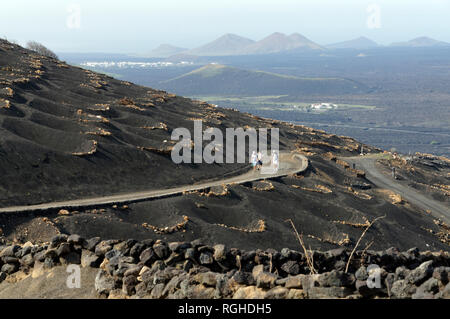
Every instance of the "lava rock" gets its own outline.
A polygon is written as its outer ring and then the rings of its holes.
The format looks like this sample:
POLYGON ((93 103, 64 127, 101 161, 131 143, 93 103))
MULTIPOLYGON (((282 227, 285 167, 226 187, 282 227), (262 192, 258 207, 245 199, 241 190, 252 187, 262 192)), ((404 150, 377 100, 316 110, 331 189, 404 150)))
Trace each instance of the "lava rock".
POLYGON ((152 250, 154 249, 149 247, 142 251, 142 252, 139 257, 139 258, 143 265, 150 266, 156 261, 157 257, 154 250, 152 250))
POLYGON ((63 243, 67 242, 68 236, 64 234, 58 234, 52 238, 50 242, 50 246, 51 248, 55 248, 59 246, 62 242, 63 243))
POLYGON ((153 249, 156 255, 157 256, 161 259, 163 260, 169 257, 169 249, 166 243, 160 242, 157 241, 153 246, 153 249))
POLYGON ((113 247, 107 242, 109 241, 101 241, 95 248, 95 253, 99 256, 104 256, 108 251, 112 250, 113 247))
POLYGON ((99 256, 92 252, 93 251, 83 249, 81 255, 81 266, 84 267, 90 267, 95 268, 99 267, 99 266, 103 259, 101 256, 99 256))
POLYGON ((199 259, 199 263, 202 265, 209 265, 213 264, 214 260, 213 258, 213 254, 211 252, 207 251, 201 253, 199 259))
POLYGON ((5 264, 1 267, 1 272, 8 274, 11 274, 17 271, 18 271, 19 267, 20 266, 16 263, 12 264, 7 264, 9 263, 5 264))
POLYGON ((410 272, 409 273, 405 278, 409 283, 414 284, 418 286, 424 282, 430 277, 432 276, 433 270, 432 266, 433 262, 434 261, 430 260, 423 263, 418 267, 410 272))
POLYGON ((95 278, 95 289, 99 295, 109 295, 109 292, 115 288, 115 283, 114 279, 107 274, 105 270, 99 270, 95 278))
POLYGON ((101 238, 99 237, 96 237, 89 239, 84 242, 83 244, 83 248, 94 252, 97 245, 101 242, 101 238))
POLYGON ((298 262, 294 261, 290 260, 292 261, 288 261, 281 266, 281 270, 282 270, 288 274, 291 275, 298 275, 300 272, 300 264, 299 266, 298 262))
POLYGON ((274 287, 275 285, 275 283, 278 278, 275 274, 270 273, 266 272, 260 272, 256 277, 256 287, 266 289, 270 289, 274 287))
POLYGON ((225 260, 226 260, 227 254, 225 245, 219 244, 220 245, 216 245, 212 248, 214 248, 214 256, 213 254, 214 260, 216 260, 217 262, 221 262, 225 260))

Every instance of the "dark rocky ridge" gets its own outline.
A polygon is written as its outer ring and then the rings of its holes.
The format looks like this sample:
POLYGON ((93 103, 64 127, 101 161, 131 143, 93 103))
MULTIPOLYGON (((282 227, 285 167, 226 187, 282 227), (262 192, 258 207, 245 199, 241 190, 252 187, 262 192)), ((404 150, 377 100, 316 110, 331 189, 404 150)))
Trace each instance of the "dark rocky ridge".
POLYGON ((311 274, 304 253, 290 249, 245 251, 220 245, 211 246, 205 245, 200 241, 167 243, 162 241, 110 240, 103 241, 99 238, 84 239, 77 235, 59 235, 52 238, 51 242, 41 245, 26 244, 22 246, 13 244, 0 247, 0 283, 19 272, 31 273, 33 268, 50 269, 59 265, 77 264, 86 267, 100 268, 95 279, 95 288, 99 297, 120 298, 248 298, 287 299, 345 298, 349 299, 372 298, 415 298, 419 299, 450 298, 450 256, 448 252, 421 252, 416 248, 401 252, 393 248, 382 251, 357 251, 351 260, 348 272, 344 271, 351 252, 347 249, 336 249, 324 252, 313 251, 315 274, 311 274), (379 265, 379 287, 371 288, 367 280, 372 274, 368 265, 379 265))

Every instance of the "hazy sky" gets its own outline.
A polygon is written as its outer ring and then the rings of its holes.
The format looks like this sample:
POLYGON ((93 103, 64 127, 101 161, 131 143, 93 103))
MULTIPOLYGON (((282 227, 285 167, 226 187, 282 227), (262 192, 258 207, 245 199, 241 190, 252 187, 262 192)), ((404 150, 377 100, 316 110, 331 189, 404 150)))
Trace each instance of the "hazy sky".
POLYGON ((321 44, 327 44, 362 36, 366 36, 382 44, 406 40, 425 35, 444 41, 450 42, 450 0, 248 0, 128 0, 124 1, 90 0, 67 1, 63 0, 10 0, 2 2, 0 9, 0 37, 4 37, 22 44, 29 40, 39 41, 58 52, 146 52, 162 43, 166 43, 189 48, 204 44, 226 33, 234 33, 258 40, 276 31, 288 34, 298 32, 321 44))

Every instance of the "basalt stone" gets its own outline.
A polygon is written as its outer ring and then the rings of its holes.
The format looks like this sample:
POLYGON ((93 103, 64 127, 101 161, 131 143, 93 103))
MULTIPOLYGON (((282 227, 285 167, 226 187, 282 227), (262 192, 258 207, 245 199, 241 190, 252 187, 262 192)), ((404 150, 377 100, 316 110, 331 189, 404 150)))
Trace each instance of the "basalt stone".
POLYGON ((207 251, 203 252, 202 252, 199 257, 199 263, 202 265, 209 265, 213 264, 214 260, 213 258, 213 254, 211 252, 207 251))
POLYGON ((51 248, 55 248, 62 243, 63 243, 67 242, 68 236, 64 234, 58 234, 52 238, 50 242, 50 246, 51 248))
POLYGON ((131 296, 135 291, 135 287, 138 282, 135 276, 126 276, 123 278, 122 291, 123 293, 129 296, 131 296))
POLYGON ((20 263, 19 262, 19 258, 15 257, 3 257, 2 259, 3 263, 16 264, 20 263))
POLYGON ((182 269, 187 272, 189 272, 194 266, 193 262, 190 260, 185 260, 182 266, 182 269))
POLYGON ((298 275, 296 276, 291 276, 287 277, 287 279, 285 283, 285 287, 289 289, 302 289, 303 287, 303 283, 305 275, 298 275))
POLYGON ((174 252, 164 261, 166 265, 171 266, 179 262, 184 260, 184 255, 180 253, 176 253, 174 252))
POLYGON ((81 257, 79 253, 74 252, 70 252, 67 254, 65 254, 59 258, 60 263, 64 265, 75 264, 80 264, 81 262, 81 257))
POLYGON ((180 275, 174 276, 165 286, 165 287, 162 293, 163 296, 167 296, 176 292, 176 291, 180 286, 181 282, 187 278, 187 274, 182 274, 180 275))
POLYGON ((130 250, 132 246, 129 245, 134 245, 134 243, 133 242, 123 241, 118 243, 114 245, 113 246, 113 250, 118 251, 120 254, 125 255, 129 254, 130 250))
POLYGON ((444 285, 445 285, 449 282, 450 278, 450 267, 445 267, 441 266, 434 269, 432 276, 432 277, 437 279, 438 280, 444 285))
POLYGON ((417 286, 421 284, 427 280, 431 276, 433 272, 433 268, 432 267, 433 262, 434 261, 430 260, 421 264, 420 266, 413 270, 409 272, 409 273, 405 278, 409 283, 417 285, 417 286))
POLYGON ((220 245, 216 245, 212 248, 214 248, 214 256, 213 254, 214 259, 218 262, 222 262, 226 260, 227 256, 226 246, 222 244, 218 244, 220 245))
POLYGON ((21 258, 31 253, 33 249, 33 246, 26 246, 19 250, 15 255, 19 258, 21 258))
POLYGON ((129 269, 124 273, 124 277, 131 276, 138 277, 143 267, 141 266, 136 266, 129 269))
POLYGON ((264 252, 260 251, 258 252, 257 252, 255 256, 254 261, 257 264, 269 264, 271 260, 270 257, 264 252))
POLYGON ((166 286, 162 283, 155 285, 151 292, 151 297, 154 299, 161 299, 163 296, 163 292, 165 287, 166 286))
POLYGON ((355 276, 355 278, 360 281, 364 281, 367 280, 368 276, 367 270, 366 267, 362 266, 356 271, 355 276))
POLYGON ((6 279, 7 275, 5 272, 0 272, 0 283, 1 283, 6 279))
POLYGON ((95 237, 87 240, 83 243, 83 248, 94 252, 97 245, 101 242, 101 238, 99 237, 95 237))
POLYGON ((56 263, 54 259, 48 257, 44 259, 43 265, 44 269, 50 269, 55 267, 56 265, 56 263))
POLYGON ((1 272, 8 274, 11 274, 15 272, 19 269, 19 265, 16 263, 12 264, 6 263, 1 268, 1 272))
POLYGON ((143 265, 150 266, 154 263, 153 262, 157 260, 157 257, 155 251, 151 247, 147 248, 140 254, 139 258, 143 265))
POLYGON ((196 282, 197 282, 204 285, 204 286, 215 287, 217 283, 217 274, 213 272, 206 272, 202 273, 196 274, 194 278, 196 282))
POLYGON ((411 272, 406 267, 402 266, 398 267, 397 267, 395 271, 395 280, 401 280, 406 278, 406 276, 411 272))
POLYGON ((416 291, 412 296, 413 299, 431 299, 435 296, 433 295, 439 292, 439 281, 435 278, 430 278, 421 285, 420 285, 416 291))
POLYGON ((271 256, 272 260, 273 263, 277 263, 279 260, 281 256, 280 252, 279 252, 274 249, 270 248, 266 250, 266 254, 269 256, 271 256))
POLYGON ((103 270, 99 270, 99 271, 96 276, 95 281, 95 289, 99 295, 108 295, 111 290, 115 289, 115 283, 114 279, 110 276, 103 270))
POLYGON ((325 257, 331 259, 345 259, 347 256, 346 249, 342 247, 340 248, 338 248, 326 251, 325 253, 325 257))
POLYGON ((123 256, 123 255, 120 251, 115 249, 110 249, 112 250, 107 251, 104 255, 107 260, 109 260, 115 257, 123 256))
POLYGON ((168 244, 168 246, 171 252, 178 253, 180 253, 186 250, 187 249, 192 247, 191 243, 185 242, 172 242, 168 244))
POLYGON ((103 258, 97 255, 91 251, 87 250, 82 250, 81 257, 81 263, 82 267, 87 267, 98 268, 101 263, 103 259, 103 258))
POLYGON ((34 259, 32 255, 31 254, 27 254, 20 259, 20 263, 25 266, 28 267, 32 267, 34 264, 34 259))
POLYGON ((196 262, 196 258, 197 254, 194 248, 189 248, 187 249, 186 249, 184 257, 185 259, 190 260, 196 262))
POLYGON ((290 275, 298 275, 300 272, 300 265, 295 261, 288 261, 282 265, 281 268, 283 271, 290 275))
POLYGON ((278 278, 275 274, 270 273, 266 272, 260 272, 256 277, 256 287, 266 289, 270 289, 274 287, 275 285, 275 283, 278 278))
POLYGON ((56 259, 58 256, 57 249, 53 248, 49 248, 51 249, 47 249, 44 254, 45 258, 56 259))
POLYGON ((417 287, 410 283, 409 282, 409 281, 405 279, 403 280, 399 280, 395 281, 391 289, 391 294, 396 298, 402 299, 409 298, 416 292, 417 288, 417 287))
POLYGON ((81 236, 76 234, 72 234, 67 238, 67 242, 74 245, 82 245, 84 241, 84 240, 81 236))
POLYGON ((338 262, 337 260, 333 266, 333 269, 339 271, 345 271, 346 266, 346 262, 342 260, 338 260, 338 262))
POLYGON ((281 287, 275 287, 266 292, 264 299, 286 299, 289 293, 289 291, 287 288, 281 287))
POLYGON ((140 255, 145 248, 145 245, 141 243, 136 243, 130 250, 129 254, 134 257, 137 258, 139 258, 140 255))
POLYGON ((108 251, 112 250, 113 246, 108 243, 108 241, 101 241, 95 248, 95 253, 99 256, 104 256, 108 251))
POLYGON ((1 251, 0 256, 1 257, 15 257, 15 254, 20 250, 20 246, 16 245, 10 245, 12 246, 8 246, 1 251))
POLYGON ((249 286, 251 285, 255 285, 256 282, 252 274, 248 272, 238 271, 232 277, 235 282, 241 285, 249 286))
POLYGON ((56 253, 58 257, 65 255, 71 252, 71 248, 69 243, 65 242, 64 242, 60 244, 56 250, 56 253))
POLYGON ((42 250, 38 252, 37 252, 33 257, 35 261, 43 262, 45 260, 46 256, 46 251, 42 250))
POLYGON ((346 287, 311 287, 306 290, 308 291, 307 292, 308 298, 313 299, 321 299, 340 298, 344 298, 352 294, 353 290, 346 287))
POLYGON ((355 282, 355 276, 352 274, 342 272, 333 270, 333 271, 321 274, 318 277, 318 281, 321 287, 352 287, 355 282))
POLYGON ((159 258, 164 260, 164 259, 168 258, 170 252, 168 247, 167 244, 161 242, 157 242, 153 245, 153 249, 156 255, 159 258))
POLYGON ((204 246, 204 244, 202 240, 201 239, 198 239, 191 241, 191 245, 193 248, 197 248, 203 246, 204 246))

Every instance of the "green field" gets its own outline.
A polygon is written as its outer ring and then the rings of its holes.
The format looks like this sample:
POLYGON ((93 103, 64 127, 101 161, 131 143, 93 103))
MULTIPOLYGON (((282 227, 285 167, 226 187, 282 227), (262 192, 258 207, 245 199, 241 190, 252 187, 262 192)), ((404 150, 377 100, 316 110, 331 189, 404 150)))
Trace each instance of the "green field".
MULTIPOLYGON (((205 101, 222 106, 228 107, 233 104, 241 106, 254 107, 255 109, 264 110, 293 111, 304 112, 311 104, 310 102, 298 101, 285 101, 288 95, 269 95, 267 96, 236 97, 216 96, 192 96, 192 98, 205 101), (283 98, 283 101, 278 101, 276 100, 283 98)), ((357 109, 372 110, 376 109, 376 106, 366 105, 338 104, 338 110, 357 109)), ((317 103, 322 102, 326 103, 328 101, 317 101, 317 103)))

